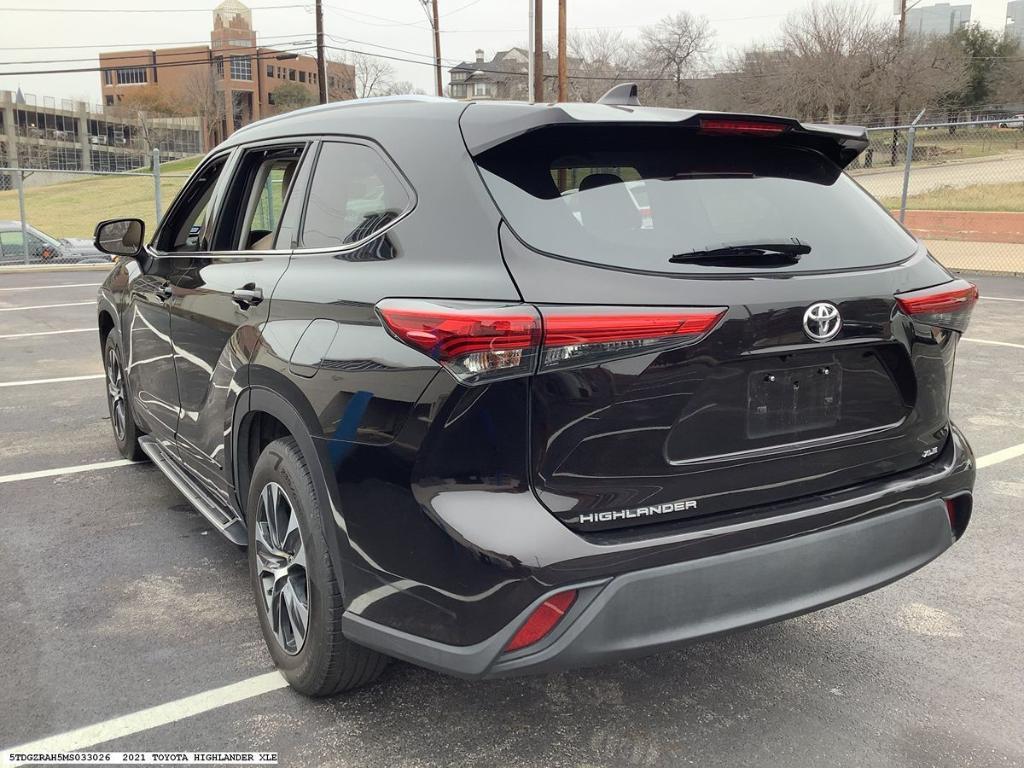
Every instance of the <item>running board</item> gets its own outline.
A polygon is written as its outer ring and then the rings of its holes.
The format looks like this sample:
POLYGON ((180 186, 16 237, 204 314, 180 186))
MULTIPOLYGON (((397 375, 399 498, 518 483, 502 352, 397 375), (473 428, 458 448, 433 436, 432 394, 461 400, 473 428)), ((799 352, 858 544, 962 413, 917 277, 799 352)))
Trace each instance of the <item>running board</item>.
POLYGON ((248 544, 247 530, 241 520, 235 516, 209 495, 179 464, 174 458, 167 453, 157 440, 150 436, 143 436, 138 439, 140 447, 160 470, 197 510, 223 535, 234 544, 244 547, 248 544))

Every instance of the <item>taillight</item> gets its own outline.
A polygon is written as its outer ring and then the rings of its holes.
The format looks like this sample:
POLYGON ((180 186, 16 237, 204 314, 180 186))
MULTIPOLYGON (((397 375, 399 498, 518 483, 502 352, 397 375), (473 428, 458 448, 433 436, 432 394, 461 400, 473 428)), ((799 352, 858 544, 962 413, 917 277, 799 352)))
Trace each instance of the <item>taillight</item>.
POLYGON ((700 123, 700 132, 708 134, 759 135, 766 136, 777 135, 784 132, 789 128, 785 124, 767 121, 720 118, 701 118, 700 123))
POLYGON ((535 308, 529 305, 500 305, 465 303, 442 303, 418 300, 384 300, 377 305, 377 310, 389 331, 401 341, 427 354, 446 368, 461 382, 472 384, 532 373, 536 367, 536 359, 540 338, 540 318, 535 308))
POLYGON ((431 356, 463 383, 473 384, 567 367, 590 364, 640 353, 657 352, 694 343, 708 333, 724 315, 727 308, 660 308, 499 305, 480 303, 393 299, 380 302, 376 308, 388 331, 400 341, 431 356))
POLYGON ((725 308, 630 308, 541 306, 540 310, 543 320, 543 350, 540 366, 541 370, 591 363, 641 352, 656 351, 692 343, 711 330, 725 313, 725 308))
POLYGON ((571 607, 576 597, 576 590, 569 590, 551 596, 533 611, 506 646, 505 652, 518 650, 536 643, 547 636, 568 611, 571 607))
POLYGON ((896 295, 896 300, 900 310, 915 320, 926 324, 963 332, 967 328, 972 310, 979 297, 978 288, 968 281, 958 279, 938 286, 896 295))

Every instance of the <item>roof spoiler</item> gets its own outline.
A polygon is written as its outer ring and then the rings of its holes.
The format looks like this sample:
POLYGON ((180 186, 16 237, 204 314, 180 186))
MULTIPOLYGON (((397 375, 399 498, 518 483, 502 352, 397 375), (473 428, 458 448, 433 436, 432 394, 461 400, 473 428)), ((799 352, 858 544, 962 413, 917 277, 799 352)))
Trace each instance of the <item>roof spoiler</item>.
POLYGON ((724 123, 733 122, 775 125, 783 128, 787 143, 800 145, 820 153, 841 168, 845 168, 869 146, 865 128, 844 125, 801 123, 795 119, 761 115, 636 106, 624 110, 625 103, 608 103, 605 98, 617 99, 630 98, 629 92, 635 84, 623 83, 610 90, 600 103, 569 102, 552 105, 531 105, 519 103, 493 104, 470 104, 461 115, 460 125, 467 148, 474 156, 529 131, 556 125, 602 124, 606 126, 661 125, 700 130, 702 121, 724 123))

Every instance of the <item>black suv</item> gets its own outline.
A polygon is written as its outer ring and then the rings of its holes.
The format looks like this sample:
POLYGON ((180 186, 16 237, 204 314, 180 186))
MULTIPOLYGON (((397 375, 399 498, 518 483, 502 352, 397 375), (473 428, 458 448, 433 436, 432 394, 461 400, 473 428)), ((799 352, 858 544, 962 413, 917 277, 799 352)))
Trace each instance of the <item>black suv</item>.
POLYGON ((201 163, 145 246, 141 220, 113 220, 97 226, 97 245, 122 257, 100 290, 98 315, 114 434, 122 454, 135 460, 145 453, 228 540, 247 547, 259 621, 275 662, 296 689, 318 696, 368 682, 392 656, 462 676, 487 677, 597 663, 804 613, 877 588, 926 565, 963 534, 971 514, 975 459, 947 412, 955 350, 978 295, 974 285, 955 278, 842 170, 867 146, 864 130, 777 118, 640 107, 621 103, 537 105, 402 98, 331 104, 265 120, 238 131, 201 163))

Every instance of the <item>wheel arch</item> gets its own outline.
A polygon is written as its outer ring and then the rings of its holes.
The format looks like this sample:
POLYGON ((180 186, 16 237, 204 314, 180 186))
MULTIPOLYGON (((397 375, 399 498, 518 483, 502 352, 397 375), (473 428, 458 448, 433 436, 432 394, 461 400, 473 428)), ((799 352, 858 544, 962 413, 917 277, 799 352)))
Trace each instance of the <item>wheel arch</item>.
POLYGON ((320 513, 327 546, 335 566, 335 572, 341 576, 343 563, 338 533, 345 534, 337 491, 328 454, 324 445, 312 437, 317 423, 308 402, 295 404, 273 389, 257 385, 245 389, 236 400, 233 418, 231 443, 232 453, 231 465, 234 483, 236 502, 244 521, 253 468, 263 447, 276 439, 287 436, 294 439, 310 471, 318 495, 322 502, 320 513))

